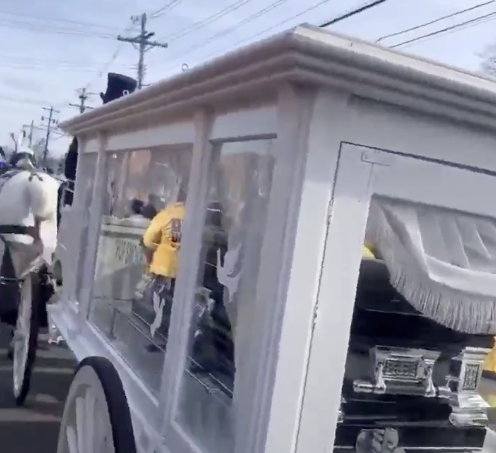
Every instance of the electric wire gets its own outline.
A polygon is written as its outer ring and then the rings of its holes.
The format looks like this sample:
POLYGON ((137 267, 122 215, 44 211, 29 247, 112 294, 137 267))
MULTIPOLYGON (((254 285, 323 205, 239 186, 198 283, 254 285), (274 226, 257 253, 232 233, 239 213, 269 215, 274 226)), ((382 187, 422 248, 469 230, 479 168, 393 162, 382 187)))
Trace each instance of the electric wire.
POLYGON ((218 51, 213 52, 204 57, 203 56, 203 60, 207 60, 213 57, 218 57, 235 50, 242 44, 249 41, 250 42, 255 38, 265 34, 265 33, 270 32, 275 28, 286 24, 320 7, 329 2, 329 0, 321 0, 321 1, 290 17, 285 19, 262 30, 248 37, 238 41, 232 46, 229 47, 220 52, 218 51))
MULTIPOLYGON (((60 66, 56 67, 40 66, 27 65, 17 64, 7 64, 9 65, 2 64, 3 68, 23 70, 25 71, 53 73, 54 70, 58 70, 63 71, 69 73, 78 73, 97 74, 101 74, 101 68, 73 67, 66 67, 60 66)), ((122 68, 122 71, 134 69, 130 66, 122 68)))
MULTIPOLYGON (((85 72, 94 73, 102 71, 102 65, 95 62, 91 63, 87 63, 68 61, 50 61, 27 59, 19 59, 4 57, 0 57, 0 64, 3 69, 15 69, 47 71, 54 71, 61 70, 59 71, 78 72, 78 71, 85 72)), ((119 65, 119 69, 124 71, 135 68, 133 64, 126 65, 119 65)))
POLYGON ((252 2, 254 0, 239 0, 209 16, 201 20, 196 22, 191 25, 172 34, 164 37, 163 39, 169 42, 175 41, 219 20, 223 17, 239 9, 245 5, 252 2))
POLYGON ((2 28, 33 33, 53 34, 57 35, 72 36, 86 38, 115 39, 115 35, 108 33, 96 32, 91 32, 87 30, 81 30, 57 27, 52 26, 50 27, 45 25, 33 23, 7 21, 0 19, 0 28, 2 28))
MULTIPOLYGON (((105 73, 109 71, 110 68, 115 62, 124 48, 126 43, 124 42, 119 42, 109 60, 98 72, 98 74, 87 83, 83 89, 87 90, 102 78, 105 73)), ((131 18, 131 23, 122 30, 119 34, 124 34, 130 32, 137 26, 137 22, 131 18)), ((136 2, 136 7, 138 4, 136 2)))
POLYGON ((320 25, 319 26, 320 28, 324 28, 347 19, 351 17, 355 16, 380 5, 384 4, 388 0, 374 0, 339 16, 320 25))
MULTIPOLYGON (((99 72, 98 75, 85 85, 84 89, 87 90, 103 76, 109 69, 117 59, 124 47, 126 43, 120 41, 110 59, 99 72)), ((131 31, 135 24, 131 22, 131 24, 127 26, 121 34, 124 34, 131 31)))
MULTIPOLYGON (((0 63, 5 64, 16 64, 38 66, 45 66, 49 67, 58 66, 78 68, 81 67, 94 67, 99 68, 108 63, 108 62, 85 61, 79 60, 71 60, 49 59, 38 58, 20 57, 16 55, 0 55, 0 63)), ((127 65, 123 65, 124 68, 127 65)))
MULTIPOLYGON (((323 0, 301 11, 294 15, 268 27, 265 29, 255 34, 236 42, 234 45, 220 53, 217 51, 210 54, 202 59, 204 61, 211 57, 215 56, 217 57, 234 50, 236 48, 240 45, 273 30, 275 28, 286 24, 297 18, 302 16, 311 11, 316 9, 324 4, 328 3, 328 0, 323 0)), ((335 23, 339 21, 347 19, 347 18, 365 11, 373 7, 378 6, 387 0, 377 0, 372 2, 369 2, 357 9, 354 9, 327 22, 323 25, 335 23)), ((185 53, 187 54, 194 50, 200 49, 218 37, 215 35, 203 42, 201 46, 198 46, 193 49, 187 51, 178 58, 176 60, 184 57, 185 53)), ((233 28, 237 29, 241 24, 238 23, 233 28)), ((222 35, 226 34, 226 30, 218 33, 222 35)), ((280 2, 275 2, 278 7, 280 2)))
POLYGON ((168 13, 181 4, 184 0, 172 0, 162 7, 150 15, 150 19, 155 19, 160 17, 168 13))
POLYGON ((388 47, 395 48, 402 47, 408 45, 431 38, 436 37, 443 34, 456 31, 460 31, 471 26, 475 26, 496 19, 496 12, 492 12, 478 17, 473 19, 462 22, 445 28, 421 35, 411 39, 406 40, 388 47))
POLYGON ((14 98, 1 95, 0 96, 0 101, 22 104, 33 106, 37 106, 37 107, 51 104, 52 103, 48 101, 38 100, 40 101, 30 99, 18 98, 14 98))
MULTIPOLYGON (((276 0, 264 8, 254 13, 231 26, 217 33, 202 41, 202 43, 200 46, 196 45, 190 48, 185 51, 181 52, 181 58, 198 50, 204 47, 217 39, 225 36, 245 25, 263 16, 277 8, 287 2, 289 0, 276 0)), ((176 59, 180 57, 178 56, 176 59)))
POLYGON ((92 22, 82 21, 78 21, 69 19, 45 18, 33 15, 23 13, 6 11, 0 11, 0 16, 8 16, 16 18, 27 19, 35 22, 44 22, 48 23, 47 25, 57 24, 58 23, 62 25, 72 24, 84 27, 99 28, 108 31, 112 31, 116 32, 121 28, 114 26, 110 26, 106 24, 92 22))
POLYGON ((492 0, 461 10, 457 11, 453 13, 439 17, 433 20, 419 24, 415 26, 397 32, 382 36, 376 40, 377 43, 390 38, 403 35, 404 34, 438 23, 447 19, 462 15, 480 8, 487 6, 491 4, 495 4, 494 0, 492 0))

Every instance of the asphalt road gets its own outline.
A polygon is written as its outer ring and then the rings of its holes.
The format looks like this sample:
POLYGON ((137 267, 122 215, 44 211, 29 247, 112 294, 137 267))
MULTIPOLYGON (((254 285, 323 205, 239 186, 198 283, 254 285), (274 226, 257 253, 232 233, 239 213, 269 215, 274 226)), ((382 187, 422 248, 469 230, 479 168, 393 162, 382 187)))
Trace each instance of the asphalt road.
MULTIPOLYGON (((7 453, 55 453, 59 431, 59 427, 65 400, 72 378, 76 363, 70 351, 63 347, 49 346, 43 341, 40 342, 40 347, 33 377, 31 391, 25 406, 21 408, 16 407, 12 394, 12 364, 7 358, 7 348, 10 338, 7 332, 0 327, 0 451, 7 453)), ((494 409, 490 410, 491 428, 496 431, 496 380, 483 379, 480 390, 482 395, 494 409)))
POLYGON ((7 348, 9 340, 9 334, 0 326, 0 451, 7 453, 55 453, 60 423, 66 395, 74 372, 75 362, 69 350, 62 347, 49 346, 42 340, 32 380, 32 386, 25 407, 21 408, 16 407, 12 394, 12 364, 7 358, 7 348))

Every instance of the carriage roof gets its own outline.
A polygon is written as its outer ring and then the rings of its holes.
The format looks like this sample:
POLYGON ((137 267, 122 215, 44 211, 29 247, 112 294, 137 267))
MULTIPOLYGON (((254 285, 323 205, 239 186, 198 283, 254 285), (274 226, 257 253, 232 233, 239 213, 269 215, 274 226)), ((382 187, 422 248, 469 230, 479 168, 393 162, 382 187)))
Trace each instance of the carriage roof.
POLYGON ((195 108, 215 106, 215 108, 261 99, 273 98, 282 81, 306 84, 322 84, 351 91, 359 96, 406 106, 430 113, 492 128, 496 128, 496 85, 490 79, 424 59, 406 55, 379 45, 338 34, 305 24, 267 39, 232 52, 185 72, 64 122, 60 125, 64 131, 76 135, 98 130, 138 126, 159 117, 190 115, 195 108))

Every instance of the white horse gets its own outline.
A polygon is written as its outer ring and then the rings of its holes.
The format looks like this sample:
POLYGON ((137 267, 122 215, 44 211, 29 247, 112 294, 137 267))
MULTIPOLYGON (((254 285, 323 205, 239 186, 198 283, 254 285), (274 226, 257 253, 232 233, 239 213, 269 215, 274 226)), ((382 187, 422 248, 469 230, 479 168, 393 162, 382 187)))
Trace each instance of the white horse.
POLYGON ((0 245, 2 246, 0 274, 0 321, 10 326, 12 331, 12 342, 9 348, 9 356, 13 361, 13 393, 17 404, 22 404, 25 400, 29 390, 32 371, 35 360, 40 329, 49 327, 46 305, 55 291, 49 275, 48 268, 57 244, 57 208, 59 182, 45 172, 36 170, 34 152, 19 140, 17 152, 11 158, 12 168, 0 176, 0 245))
POLYGON ((13 168, 0 177, 0 234, 2 250, 2 267, 0 271, 4 281, 0 288, 0 317, 2 321, 12 325, 16 315, 15 304, 11 302, 14 286, 5 284, 5 280, 20 280, 33 271, 51 263, 52 256, 57 244, 57 199, 59 183, 56 179, 44 172, 36 170, 34 163, 34 151, 18 142, 18 150, 12 157, 13 168))

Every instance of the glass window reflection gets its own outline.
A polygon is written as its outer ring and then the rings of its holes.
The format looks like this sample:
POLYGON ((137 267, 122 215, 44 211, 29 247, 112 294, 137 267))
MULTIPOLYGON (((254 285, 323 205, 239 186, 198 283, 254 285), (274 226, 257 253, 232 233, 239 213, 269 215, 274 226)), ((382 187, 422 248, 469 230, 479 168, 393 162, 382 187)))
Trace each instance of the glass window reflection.
POLYGON ((181 230, 191 159, 191 148, 173 150, 157 148, 117 153, 108 157, 106 190, 104 194, 106 203, 102 217, 90 316, 90 320, 108 339, 151 390, 158 395, 167 340, 181 238, 181 230))
MULTIPOLYGON (((97 156, 96 152, 91 154, 82 154, 81 159, 81 179, 84 181, 81 189, 83 194, 81 204, 83 208, 81 223, 81 244, 86 244, 88 240, 89 216, 93 193, 93 188, 95 180, 97 161, 97 156)), ((76 300, 81 300, 83 280, 83 269, 86 257, 86 248, 82 247, 78 256, 78 262, 77 269, 80 271, 77 273, 76 284, 76 300)), ((65 263, 71 263, 66 258, 65 263)), ((63 237, 70 237, 70 234, 63 237)))
POLYGON ((203 230, 203 235, 198 282, 195 299, 188 358, 181 390, 178 418, 179 423, 206 452, 227 453, 234 450, 234 428, 237 386, 243 387, 243 380, 251 378, 246 361, 250 340, 256 332, 256 319, 251 300, 256 293, 261 248, 266 224, 267 205, 269 199, 274 161, 271 151, 273 140, 259 140, 222 144, 215 152, 215 163, 210 178, 209 197, 203 230))

